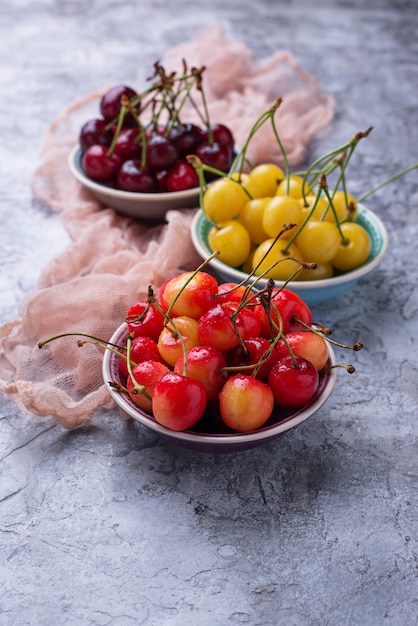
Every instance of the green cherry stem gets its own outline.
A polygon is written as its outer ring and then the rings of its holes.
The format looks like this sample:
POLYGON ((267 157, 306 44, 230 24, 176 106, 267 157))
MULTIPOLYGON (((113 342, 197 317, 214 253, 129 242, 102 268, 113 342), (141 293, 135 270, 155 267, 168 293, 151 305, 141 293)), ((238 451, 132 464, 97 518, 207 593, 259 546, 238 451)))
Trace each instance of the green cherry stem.
POLYGON ((333 213, 335 220, 336 225, 340 235, 342 245, 347 245, 349 240, 345 237, 341 227, 341 223, 335 208, 333 202, 332 198, 329 192, 327 181, 325 174, 323 174, 319 182, 319 189, 323 191, 328 199, 329 205, 326 210, 327 212, 330 207, 333 213))
POLYGON ((267 111, 266 111, 257 119, 249 133, 245 142, 233 162, 230 169, 231 172, 238 170, 240 179, 243 172, 244 165, 246 161, 246 154, 249 145, 254 135, 256 134, 263 124, 269 120, 273 120, 275 114, 282 102, 282 98, 278 98, 272 104, 267 111))
MULTIPOLYGON (((348 141, 340 147, 335 149, 324 155, 319 157, 315 160, 312 163, 305 173, 302 188, 303 197, 305 197, 304 193, 305 185, 311 173, 316 170, 324 171, 324 164, 328 164, 333 159, 339 155, 349 150, 350 152, 349 158, 351 158, 353 152, 360 140, 367 137, 373 129, 372 125, 365 131, 359 131, 348 141)), ((345 165, 346 168, 347 163, 345 165)))
POLYGON ((122 347, 120 346, 106 341, 102 339, 98 338, 86 333, 66 332, 68 333, 62 333, 51 337, 42 341, 38 342, 38 347, 41 349, 46 345, 54 340, 66 337, 84 337, 88 339, 94 340, 99 345, 104 347, 108 346, 112 346, 119 349, 122 347))
POLYGON ((321 191, 322 190, 318 189, 312 206, 310 210, 305 218, 302 222, 297 229, 287 241, 283 249, 283 253, 287 253, 288 250, 291 245, 296 239, 300 233, 302 231, 313 215, 321 195, 321 191))
MULTIPOLYGON (((74 333, 71 332, 67 333, 63 333, 49 338, 38 343, 38 348, 41 349, 49 343, 58 339, 66 337, 81 337, 84 339, 79 339, 76 344, 81 348, 84 344, 89 343, 96 346, 110 351, 117 356, 126 360, 129 369, 129 362, 127 355, 123 352, 124 346, 109 342, 85 333, 74 333)), ((136 363, 134 361, 130 361, 135 367, 136 363)))
POLYGON ((356 370, 355 371, 355 367, 351 364, 347 364, 339 363, 338 364, 334 364, 328 367, 323 370, 325 372, 332 370, 332 369, 341 368, 345 369, 349 374, 354 374, 356 370))
POLYGON ((364 200, 372 195, 388 184, 394 181, 408 173, 418 168, 418 163, 416 163, 397 173, 378 185, 358 198, 359 203, 364 201, 364 200))
POLYGON ((189 283, 194 279, 196 275, 206 267, 210 262, 212 260, 221 253, 217 250, 216 250, 207 258, 193 271, 185 282, 179 290, 171 303, 165 315, 171 320, 171 312, 175 304, 182 293, 189 283))
MULTIPOLYGON (((101 340, 89 339, 81 339, 77 341, 77 345, 80 347, 87 343, 100 347, 104 347, 111 352, 117 356, 126 360, 127 360, 127 355, 119 351, 119 349, 116 349, 110 344, 103 345, 105 344, 101 340)), ((131 362, 135 367, 136 363, 131 360, 131 362)))
MULTIPOLYGON (((248 278, 255 276, 258 269, 263 262, 274 247, 277 242, 278 242, 285 232, 287 232, 296 226, 296 224, 286 224, 282 229, 276 236, 271 244, 259 261, 248 276, 248 278)), ((257 274, 257 278, 264 276, 266 272, 264 272, 261 276, 257 274)), ((288 245, 283 250, 287 252, 288 245)), ((269 271, 272 268, 270 268, 265 271, 269 271)))
MULTIPOLYGON (((184 92, 182 99, 178 107, 176 112, 177 120, 179 120, 179 116, 182 109, 185 104, 188 100, 191 102, 200 118, 203 123, 204 119, 201 114, 200 110, 194 102, 191 92, 191 90, 196 83, 196 77, 192 76, 191 80, 187 80, 183 90, 184 92)), ((207 132, 212 132, 211 130, 207 132)))
POLYGON ((120 112, 118 117, 117 126, 111 143, 108 150, 108 156, 112 155, 118 138, 123 125, 123 122, 126 114, 129 110, 129 106, 126 104, 127 98, 125 95, 122 99, 122 104, 120 112))
MULTIPOLYGON (((207 128, 208 132, 208 140, 210 145, 213 145, 214 140, 213 135, 210 119, 209 110, 205 93, 203 87, 202 75, 205 68, 204 66, 199 69, 194 68, 192 71, 196 77, 196 89, 200 92, 204 114, 204 122, 207 128)), ((190 100, 198 111, 191 94, 189 93, 190 100)))
POLYGON ((270 117, 271 121, 272 129, 281 152, 285 168, 286 188, 286 195, 290 194, 289 193, 290 185, 290 167, 286 152, 282 142, 279 135, 275 121, 274 115, 275 111, 270 117))
POLYGON ((150 401, 152 400, 151 396, 147 392, 144 386, 140 384, 140 383, 135 377, 132 370, 131 354, 131 350, 133 335, 132 333, 129 333, 127 337, 127 358, 126 358, 128 373, 133 383, 135 392, 142 395, 150 401))

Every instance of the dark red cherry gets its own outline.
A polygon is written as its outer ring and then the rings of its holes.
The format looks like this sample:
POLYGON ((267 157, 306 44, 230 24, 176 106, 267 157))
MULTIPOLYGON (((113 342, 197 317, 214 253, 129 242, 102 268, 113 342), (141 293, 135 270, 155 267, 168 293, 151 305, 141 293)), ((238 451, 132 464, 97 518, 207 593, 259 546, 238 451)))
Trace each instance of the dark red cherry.
POLYGON ((201 129, 197 126, 191 123, 184 124, 178 124, 173 126, 168 134, 168 138, 173 142, 177 149, 179 156, 186 156, 194 153, 197 147, 202 140, 201 135, 201 129))
POLYGON ((163 170, 156 170, 154 173, 157 183, 158 191, 161 192, 167 192, 167 187, 166 189, 165 183, 168 172, 169 171, 165 169, 163 170))
POLYGON ((142 167, 140 160, 128 160, 122 163, 117 176, 117 185, 119 189, 131 192, 150 193, 157 191, 157 181, 147 167, 142 167))
POLYGON ((114 152, 120 156, 124 161, 126 160, 140 158, 142 145, 140 140, 141 136, 140 131, 136 128, 123 128, 120 132, 116 140, 114 148, 114 152))
POLYGON ((201 159, 202 163, 224 172, 228 171, 232 162, 232 151, 228 146, 219 144, 215 141, 212 145, 207 141, 200 144, 196 151, 196 155, 201 159))
POLYGON ((81 128, 79 136, 79 140, 80 146, 83 151, 92 145, 97 144, 106 146, 110 146, 112 139, 112 135, 111 131, 106 129, 106 122, 102 119, 90 119, 81 128))
MULTIPOLYGON (((211 126, 212 137, 214 141, 222 145, 228 146, 233 150, 235 143, 233 135, 230 129, 226 126, 222 124, 215 124, 211 126)), ((205 130, 202 134, 202 141, 209 141, 209 131, 205 130)))
POLYGON ((175 163, 178 157, 178 153, 176 148, 172 142, 167 137, 157 134, 153 134, 147 142, 147 164, 149 168, 155 170, 168 168, 175 163))
POLYGON ((107 182, 115 177, 122 163, 121 158, 115 154, 108 155, 108 147, 102 145, 94 144, 85 151, 82 158, 82 167, 86 175, 93 180, 99 182, 107 182))
POLYGON ((164 181, 166 190, 170 192, 182 191, 194 188, 199 187, 199 179, 196 170, 189 164, 183 161, 177 161, 168 171, 164 181))
MULTIPOLYGON (((100 102, 100 110, 101 114, 107 123, 118 117, 121 109, 121 99, 122 95, 126 95, 130 100, 137 95, 136 91, 130 87, 123 85, 119 85, 112 88, 103 95, 100 102)), ((134 121, 132 116, 126 115, 126 122, 130 121, 134 121)))
POLYGON ((163 124, 152 124, 147 127, 145 131, 146 135, 147 138, 151 138, 154 135, 165 135, 167 130, 167 126, 163 124))

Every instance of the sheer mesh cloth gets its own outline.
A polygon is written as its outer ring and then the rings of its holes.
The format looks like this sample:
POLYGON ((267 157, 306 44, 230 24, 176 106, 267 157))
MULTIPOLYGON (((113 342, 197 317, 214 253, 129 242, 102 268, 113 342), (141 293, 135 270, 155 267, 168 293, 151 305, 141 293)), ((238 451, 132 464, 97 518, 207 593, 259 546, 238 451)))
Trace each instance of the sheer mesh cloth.
MULTIPOLYGON (((42 269, 36 289, 20 304, 17 319, 0 326, 0 390, 11 398, 20 409, 35 415, 54 419, 67 429, 89 421, 99 407, 112 408, 113 404, 101 376, 102 349, 89 343, 79 348, 75 337, 58 339, 39 350, 38 342, 63 333, 85 333, 107 340, 123 321, 129 306, 146 295, 149 284, 156 290, 165 279, 187 269, 194 269, 200 262, 191 242, 189 230, 195 209, 169 211, 166 223, 155 226, 133 220, 99 204, 70 174, 67 164, 68 154, 77 141, 81 123, 98 115, 98 103, 104 89, 75 102, 52 123, 45 136, 40 167, 33 173, 32 192, 59 215, 72 243, 42 269)), ((260 63, 242 42, 225 37, 221 27, 212 27, 202 31, 189 41, 167 51, 162 63, 167 69, 180 71, 183 58, 191 65, 205 65, 204 86, 212 122, 219 121, 232 128, 238 146, 243 144, 255 120, 279 97, 283 99, 277 115, 277 126, 291 166, 301 162, 312 137, 332 121, 334 113, 333 97, 322 94, 316 79, 304 72, 290 52, 278 52, 260 63)), ((248 156, 254 164, 269 161, 280 163, 280 150, 267 123, 251 141, 248 156)), ((198 122, 194 108, 183 112, 183 119, 198 122)))

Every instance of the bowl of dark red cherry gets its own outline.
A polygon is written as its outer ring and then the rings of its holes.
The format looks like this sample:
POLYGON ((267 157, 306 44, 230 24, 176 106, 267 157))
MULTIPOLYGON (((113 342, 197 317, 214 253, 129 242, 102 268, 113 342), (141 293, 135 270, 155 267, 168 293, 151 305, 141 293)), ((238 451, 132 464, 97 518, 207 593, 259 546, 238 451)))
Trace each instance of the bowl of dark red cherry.
POLYGON ((218 123, 211 124, 207 118, 200 124, 180 121, 180 110, 174 103, 181 98, 187 98, 194 82, 201 80, 200 71, 194 70, 178 78, 171 76, 169 83, 164 68, 156 64, 154 83, 143 94, 126 85, 118 85, 108 90, 101 98, 99 105, 100 112, 97 117, 86 121, 80 129, 79 141, 69 155, 69 167, 75 178, 105 206, 114 208, 120 213, 146 221, 162 221, 168 210, 198 208, 201 185, 197 171, 187 160, 187 155, 194 154, 205 166, 205 182, 209 182, 230 169, 234 156, 234 140, 231 130, 225 125, 218 123), (161 84, 167 86, 161 91, 161 84))

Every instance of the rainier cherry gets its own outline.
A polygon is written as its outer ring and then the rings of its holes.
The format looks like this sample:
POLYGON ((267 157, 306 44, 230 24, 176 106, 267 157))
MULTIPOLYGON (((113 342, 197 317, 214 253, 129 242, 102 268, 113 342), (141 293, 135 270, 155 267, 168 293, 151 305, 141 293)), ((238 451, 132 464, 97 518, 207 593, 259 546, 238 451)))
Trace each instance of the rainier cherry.
POLYGON ((129 307, 125 320, 127 323, 129 331, 136 336, 147 336, 157 342, 164 326, 165 318, 161 311, 151 303, 145 300, 142 300, 135 303, 129 307))
POLYGON ((286 408, 299 408, 306 404, 312 400, 317 390, 319 382, 319 375, 314 365, 302 357, 296 356, 293 359, 290 355, 282 358, 275 364, 270 373, 268 379, 268 384, 272 391, 276 404, 281 407, 286 408))
POLYGON ((230 302, 241 303, 242 299, 246 292, 246 287, 233 282, 224 282, 219 285, 215 300, 218 303, 230 302))
POLYGON ((262 337, 255 337, 244 340, 243 344, 234 348, 228 356, 228 367, 237 368, 236 372, 242 373, 250 375, 254 375, 255 366, 262 361, 260 366, 257 371, 256 378, 266 381, 273 366, 277 361, 278 357, 275 347, 269 352, 271 346, 268 340, 262 337), (244 368, 240 371, 238 368, 240 367, 244 368), (247 367, 253 365, 253 368, 247 367))
MULTIPOLYGON (((135 364, 139 364, 140 362, 152 360, 153 361, 158 361, 162 362, 163 360, 158 349, 157 343, 149 337, 145 336, 137 336, 132 340, 130 350, 130 360, 135 364)), ((128 367, 126 359, 121 358, 119 361, 119 368, 123 376, 128 377, 128 367)))
POLYGON ((127 387, 129 395, 133 402, 142 409, 148 412, 152 411, 152 403, 151 399, 154 392, 155 384, 170 370, 167 366, 159 361, 147 360, 140 363, 132 369, 132 373, 135 380, 135 383, 129 375, 127 382, 127 387))
POLYGON ((218 289, 217 280, 209 274, 201 271, 195 272, 189 271, 168 279, 160 288, 158 296, 158 302, 162 309, 166 311, 170 310, 170 316, 180 316, 184 315, 192 317, 196 320, 214 304, 214 297, 218 289))
POLYGON ((152 412, 157 422, 166 427, 172 430, 181 431, 191 428, 202 416, 205 410, 207 402, 207 396, 205 388, 201 382, 195 379, 183 376, 171 371, 167 373, 156 383, 152 397, 152 412))
MULTIPOLYGON (((295 355, 302 357, 309 361, 314 365, 318 372, 322 371, 328 362, 328 355, 327 342, 325 338, 313 332, 307 331, 294 331, 286 334, 286 340, 292 351, 295 355)), ((276 352, 280 358, 289 355, 289 351, 284 341, 280 340, 276 347, 276 352)))
POLYGON ((239 344, 239 338, 229 314, 229 311, 226 309, 227 303, 225 304, 216 304, 200 317, 198 321, 198 334, 199 340, 202 345, 210 345, 222 351, 230 350, 239 344))
MULTIPOLYGON (((217 398, 220 391, 227 378, 227 374, 220 371, 226 366, 226 359, 223 353, 212 346, 197 346, 187 351, 186 357, 186 372, 187 376, 200 381, 206 389, 208 400, 213 400, 217 398)), ((185 361, 182 355, 174 365, 174 373, 183 374, 185 361)))
POLYGON ((261 321, 259 316, 255 307, 246 306, 240 307, 237 303, 231 302, 226 302, 221 305, 225 312, 230 316, 231 320, 235 319, 235 326, 241 338, 246 339, 260 336, 261 328, 261 321))
POLYGON ((302 326, 298 322, 298 320, 309 326, 313 324, 313 318, 311 310, 304 300, 296 293, 288 289, 278 289, 273 291, 271 316, 274 322, 279 325, 279 319, 275 311, 276 308, 283 323, 283 331, 285 334, 294 330, 301 330, 302 326))
POLYGON ((274 405, 274 400, 273 393, 268 385, 257 379, 247 375, 237 374, 227 380, 219 395, 219 405, 221 418, 228 427, 239 432, 249 432, 261 427, 270 418, 274 405))
POLYGON ((173 317, 162 331, 157 344, 160 353, 165 362, 173 366, 183 353, 183 349, 189 350, 194 347, 200 344, 198 336, 198 321, 192 318, 185 316, 173 317))

